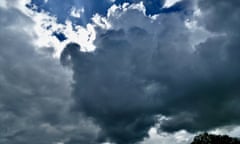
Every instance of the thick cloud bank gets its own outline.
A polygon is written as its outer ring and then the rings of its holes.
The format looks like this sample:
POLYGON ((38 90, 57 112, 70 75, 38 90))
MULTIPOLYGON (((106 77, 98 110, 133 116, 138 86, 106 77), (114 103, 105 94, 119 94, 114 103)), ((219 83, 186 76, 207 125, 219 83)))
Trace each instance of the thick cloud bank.
MULTIPOLYGON (((141 0, 127 0, 131 4, 114 5, 109 9, 106 16, 102 16, 101 12, 92 17, 92 23, 86 23, 86 27, 77 24, 78 19, 68 19, 64 22, 58 23, 62 16, 71 15, 71 10, 68 14, 64 13, 64 6, 75 9, 84 8, 79 18, 84 18, 84 14, 90 12, 95 14, 96 11, 74 4, 80 0, 70 1, 66 0, 60 5, 52 0, 45 0, 44 3, 48 3, 61 12, 56 15, 49 10, 35 11, 26 7, 32 0, 0 0, 0 139, 0 143, 7 144, 99 144, 103 142, 112 142, 118 144, 157 144, 161 143, 178 144, 188 144, 196 133, 207 130, 211 133, 220 134, 227 134, 238 138, 240 133, 239 98, 240 69, 239 65, 240 55, 239 47, 240 3, 236 0, 181 0, 168 0, 164 1, 156 0, 151 1, 145 0, 141 3, 132 4, 141 0), (161 13, 152 17, 147 14, 161 13), (58 59, 61 54, 60 63, 58 59), (178 2, 171 6, 174 2, 178 2)), ((99 6, 100 1, 93 4, 101 10, 106 11, 103 7, 108 7, 113 4, 122 4, 122 0, 106 0, 109 4, 105 6, 99 6)), ((36 3, 32 8, 41 8, 40 4, 36 3)), ((88 0, 84 3, 89 4, 88 0)))
POLYGON ((35 40, 33 28, 34 23, 31 18, 27 16, 17 9, 9 7, 4 9, 0 8, 0 76, 0 144, 62 144, 60 143, 68 144, 78 143, 93 144, 97 136, 98 128, 89 121, 85 119, 80 115, 70 111, 69 109, 73 100, 70 96, 71 90, 70 86, 72 73, 61 66, 57 59, 52 59, 50 48, 37 49, 34 44, 35 40))
POLYGON ((187 27, 185 19, 189 16, 184 13, 161 14, 150 17, 145 15, 145 8, 141 3, 131 5, 113 6, 109 9, 107 17, 101 17, 96 15, 93 19, 97 36, 95 42, 96 50, 93 52, 81 52, 81 46, 73 43, 68 44, 62 53, 61 58, 62 64, 67 65, 72 68, 74 73, 73 96, 75 100, 74 110, 83 112, 87 116, 91 117, 102 129, 102 135, 98 141, 109 140, 121 144, 131 144, 141 140, 147 133, 150 127, 154 125, 157 120, 156 115, 161 114, 171 118, 162 122, 161 129, 169 132, 184 129, 191 131, 207 130, 220 126, 235 124, 239 124, 240 120, 239 94, 240 78, 239 26, 240 4, 236 1, 228 1, 200 0, 199 7, 201 11, 194 19, 199 22, 194 27, 187 27), (211 32, 214 36, 210 37, 211 32))

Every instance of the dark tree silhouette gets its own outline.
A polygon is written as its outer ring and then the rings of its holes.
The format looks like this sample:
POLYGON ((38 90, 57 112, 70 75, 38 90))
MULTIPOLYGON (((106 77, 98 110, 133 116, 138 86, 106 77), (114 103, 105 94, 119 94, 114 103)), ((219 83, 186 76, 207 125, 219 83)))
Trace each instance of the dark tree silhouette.
POLYGON ((201 134, 197 136, 196 135, 192 143, 190 144, 240 144, 240 140, 236 138, 232 138, 226 135, 215 135, 206 133, 202 133, 204 134, 201 134))

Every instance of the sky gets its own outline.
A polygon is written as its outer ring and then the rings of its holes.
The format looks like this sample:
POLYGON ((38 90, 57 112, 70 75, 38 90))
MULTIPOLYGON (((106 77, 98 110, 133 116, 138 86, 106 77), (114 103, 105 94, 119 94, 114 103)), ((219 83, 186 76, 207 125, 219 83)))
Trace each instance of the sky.
POLYGON ((216 134, 226 134, 233 137, 240 137, 240 68, 239 64, 240 58, 239 42, 240 36, 240 1, 230 0, 110 0, 0 0, 0 130, 0 143, 9 144, 163 144, 185 144, 190 143, 195 135, 204 132, 216 134))

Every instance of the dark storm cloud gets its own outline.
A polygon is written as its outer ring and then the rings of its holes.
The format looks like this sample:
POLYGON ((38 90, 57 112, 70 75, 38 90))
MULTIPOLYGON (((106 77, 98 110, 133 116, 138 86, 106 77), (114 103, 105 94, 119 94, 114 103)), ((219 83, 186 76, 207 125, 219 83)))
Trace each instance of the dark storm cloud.
MULTIPOLYGON (((118 30, 97 30, 97 38, 95 42, 97 47, 96 51, 92 52, 79 52, 80 47, 76 44, 68 44, 61 55, 61 61, 63 65, 69 65, 74 70, 74 76, 73 95, 75 99, 75 110, 79 110, 91 117, 102 127, 102 137, 98 140, 103 141, 109 139, 120 144, 131 144, 141 140, 146 136, 150 127, 154 125, 156 121, 155 114, 163 113, 165 111, 162 107, 166 100, 164 98, 170 91, 168 90, 171 85, 175 72, 182 73, 179 69, 183 69, 181 65, 177 66, 179 64, 183 64, 192 63, 184 56, 190 53, 188 49, 191 45, 188 42, 187 30, 178 15, 174 15, 168 16, 162 15, 159 21, 157 21, 151 24, 151 19, 144 17, 143 13, 136 10, 128 10, 129 13, 123 14, 121 19, 127 16, 138 16, 137 21, 142 21, 141 26, 128 26, 118 30), (181 51, 177 52, 178 50, 175 44, 168 44, 167 47, 162 47, 171 40, 178 41, 178 46, 182 47, 181 51), (155 27, 160 20, 163 24, 161 28, 155 31, 155 27), (149 26, 151 30, 144 28, 145 24, 149 26), (159 38, 163 35, 168 35, 168 38, 159 38), (174 25, 170 22, 178 23, 180 25, 174 25), (178 62, 180 58, 183 62, 178 62), (181 40, 177 39, 181 36, 181 40), (181 31, 178 30, 180 27, 181 31)), ((175 80, 180 79, 176 77, 175 80)), ((126 21, 120 21, 124 23, 126 21)))
POLYGON ((214 0, 207 1, 203 0, 199 0, 199 5, 203 13, 203 15, 202 24, 206 26, 205 27, 214 32, 222 32, 224 33, 231 32, 229 33, 234 32, 231 34, 237 34, 239 30, 240 19, 239 16, 240 9, 239 8, 240 2, 232 0, 230 1, 218 0, 220 1, 214 0))
MULTIPOLYGON (((79 52, 76 44, 69 44, 63 52, 62 55, 62 63, 64 64, 68 63, 66 60, 70 54, 73 65, 72 64, 73 69, 80 73, 75 73, 74 78, 76 82, 74 85, 74 90, 73 94, 75 97, 76 104, 75 109, 82 109, 85 114, 92 117, 97 121, 99 125, 104 128, 102 133, 102 137, 108 137, 113 138, 113 140, 119 143, 131 143, 136 141, 140 139, 147 133, 148 129, 154 122, 149 118, 149 122, 145 121, 145 114, 139 109, 137 109, 139 104, 143 103, 140 96, 136 101, 135 97, 131 97, 131 95, 140 95, 140 91, 134 88, 135 84, 135 80, 132 81, 125 78, 124 70, 121 64, 114 63, 109 65, 107 65, 109 59, 105 59, 106 55, 98 55, 101 57, 95 59, 94 54, 90 53, 83 53, 79 52), (118 75, 122 77, 115 77, 115 72, 120 74, 118 75), (127 91, 130 87, 133 88, 131 91, 127 91), (104 71, 101 70, 103 65, 104 71), (138 120, 134 119, 138 116, 138 120), (143 127, 139 129, 138 127, 143 127), (115 70, 111 69, 115 68, 115 70), (128 101, 131 103, 130 105, 128 101)), ((100 139, 100 141, 104 141, 106 139, 100 139)), ((114 54, 119 55, 118 51, 114 54)), ((111 56, 112 54, 108 55, 111 56)))
POLYGON ((180 122, 177 115, 170 121, 163 126, 167 130, 176 130, 185 127, 190 130, 194 131, 199 130, 205 130, 219 126, 235 124, 239 124, 240 118, 238 113, 240 109, 237 104, 240 100, 240 68, 239 64, 240 58, 240 53, 239 49, 240 45, 239 41, 240 35, 239 36, 240 31, 239 27, 240 23, 240 8, 239 10, 240 2, 238 1, 226 1, 222 0, 218 1, 212 0, 206 1, 200 0, 199 5, 202 12, 199 22, 203 26, 210 31, 222 35, 217 37, 211 38, 197 46, 197 54, 200 59, 205 71, 202 75, 206 75, 205 78, 198 82, 196 82, 190 87, 191 89, 190 93, 186 93, 183 99, 176 100, 174 107, 182 109, 182 107, 193 114, 192 119, 190 122, 182 120, 180 122))
POLYGON ((8 9, 0 9, 0 70, 0 137, 0 143, 9 144, 28 144, 32 143, 37 144, 52 144, 58 142, 66 142, 77 137, 79 140, 86 141, 93 143, 97 134, 97 128, 90 122, 85 121, 81 115, 68 111, 72 100, 70 96, 71 90, 70 86, 71 80, 71 75, 70 71, 65 71, 56 59, 51 58, 49 54, 44 54, 46 51, 37 50, 34 48, 32 32, 34 22, 27 16, 18 10, 10 8, 8 9))
POLYGON ((147 131, 156 121, 155 115, 160 114, 171 117, 171 119, 163 121, 161 128, 166 131, 173 131, 184 129, 191 131, 198 131, 211 129, 220 126, 235 124, 239 124, 240 121, 238 101, 239 102, 240 87, 239 46, 239 27, 238 29, 239 18, 235 16, 240 15, 238 7, 239 3, 231 1, 218 1, 200 1, 200 7, 203 14, 199 20, 202 25, 210 31, 215 33, 220 36, 214 36, 196 46, 193 52, 191 48, 192 44, 190 40, 191 34, 184 24, 181 13, 177 14, 161 15, 154 21, 147 18, 135 10, 130 10, 123 12, 116 12, 121 15, 115 20, 114 17, 108 17, 109 21, 113 24, 113 30, 104 30, 96 27, 97 35, 95 42, 97 49, 93 52, 80 52, 80 47, 76 44, 68 44, 62 53, 61 60, 62 64, 68 65, 72 68, 74 73, 73 96, 75 100, 75 110, 80 111, 93 118, 102 128, 102 138, 111 140, 119 144, 131 144, 141 140, 145 136, 147 136, 147 131), (223 14, 224 18, 219 14, 219 10, 223 14), (224 21, 225 17, 229 21, 224 21), (133 19, 136 21, 129 21, 133 19))

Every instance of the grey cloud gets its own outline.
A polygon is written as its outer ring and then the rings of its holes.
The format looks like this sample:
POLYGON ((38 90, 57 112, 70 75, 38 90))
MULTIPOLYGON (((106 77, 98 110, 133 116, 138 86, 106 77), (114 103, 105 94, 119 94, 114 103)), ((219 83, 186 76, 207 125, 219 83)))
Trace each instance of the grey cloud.
MULTIPOLYGON (((155 115, 166 112, 164 106, 167 101, 167 97, 175 83, 172 79, 182 79, 179 77, 175 77, 175 73, 185 73, 180 71, 183 67, 179 64, 191 64, 186 55, 190 54, 188 39, 187 30, 182 21, 177 14, 168 17, 164 15, 160 16, 160 20, 151 24, 151 19, 141 14, 139 20, 143 16, 143 25, 150 24, 150 27, 162 26, 162 28, 156 30, 156 33, 144 27, 132 26, 116 30, 99 30, 97 38, 95 42, 97 47, 96 51, 92 52, 81 52, 79 45, 72 43, 67 45, 62 53, 61 60, 62 64, 71 66, 74 72, 74 77, 73 94, 75 101, 75 110, 83 112, 87 116, 91 117, 99 124, 102 129, 102 136, 98 139, 102 141, 109 139, 120 144, 134 143, 141 140, 147 135, 149 128, 155 124, 156 120, 155 115), (176 45, 174 43, 168 44, 169 40, 180 42, 176 45), (169 25, 171 22, 178 23, 178 25, 169 25), (157 25, 159 21, 165 24, 157 25), (180 46, 182 49, 180 50, 175 46, 180 46), (182 31, 177 30, 181 27, 182 31)), ((140 11, 132 11, 132 16, 135 12, 138 17, 140 11)))
MULTIPOLYGON (((218 9, 218 3, 215 7, 213 1, 209 1, 210 6, 215 8, 209 10, 200 3, 200 7, 204 13, 211 15, 211 19, 202 17, 199 24, 210 31, 216 33, 226 32, 227 35, 221 35, 210 38, 204 42, 196 46, 196 50, 192 51, 189 30, 185 27, 182 13, 174 14, 161 15, 155 20, 150 19, 137 10, 131 10, 122 12, 120 16, 116 19, 110 15, 109 20, 113 25, 113 30, 105 30, 100 28, 96 28, 97 36, 95 43, 97 49, 93 52, 80 52, 81 47, 76 44, 68 44, 62 54, 61 62, 65 65, 70 65, 74 72, 73 77, 74 81, 72 94, 75 100, 75 110, 83 112, 87 116, 93 118, 95 122, 99 124, 102 129, 102 136, 100 140, 108 139, 119 144, 129 144, 138 142, 147 136, 148 129, 155 124, 156 119, 155 115, 162 114, 172 118, 162 123, 161 129, 171 132, 182 129, 190 131, 198 131, 207 130, 221 126, 235 124, 239 124, 240 118, 238 114, 239 108, 233 101, 239 101, 239 68, 238 64, 239 58, 238 48, 239 44, 237 40, 239 37, 236 32, 238 29, 235 25, 230 28, 233 20, 221 23, 216 17, 220 17, 215 9, 218 9), (218 28, 210 28, 218 22, 218 28), (137 20, 129 22, 131 18, 137 20), (201 25, 201 22, 208 24, 206 25, 201 25), (230 26, 224 26, 229 22, 230 26), (133 22, 137 22, 135 26, 133 22)), ((223 2, 234 7, 234 2, 223 2)), ((224 11, 225 7, 220 9, 224 11)))
POLYGON ((184 127, 191 131, 202 130, 207 130, 218 126, 239 124, 239 115, 237 114, 239 110, 239 106, 232 101, 239 102, 239 88, 240 84, 239 65, 239 45, 240 47, 239 38, 239 26, 240 19, 236 16, 240 14, 239 5, 240 3, 236 1, 218 1, 212 0, 208 1, 200 0, 199 4, 202 14, 198 21, 200 25, 205 27, 206 29, 219 35, 209 39, 196 47, 196 54, 204 71, 202 74, 205 78, 195 82, 190 88, 191 92, 186 94, 183 99, 177 99, 175 102, 176 109, 180 108, 180 110, 188 110, 193 114, 191 123, 182 119, 181 122, 176 114, 176 118, 171 120, 163 125, 163 128, 167 130, 176 130, 184 127))
MULTIPOLYGON (((203 13, 202 20, 202 24, 206 26, 206 28, 212 31, 217 32, 222 32, 224 33, 233 32, 233 30, 239 30, 240 19, 238 15, 239 15, 239 8, 240 2, 238 1, 232 1, 234 0, 229 1, 219 0, 221 1, 213 0, 208 1, 202 0, 198 0, 198 3, 203 13)), ((235 31, 236 33, 238 32, 236 31, 235 31)))
POLYGON ((71 107, 72 99, 70 96, 71 90, 71 72, 63 68, 57 60, 52 58, 44 51, 40 52, 34 48, 32 33, 34 22, 18 10, 9 8, 10 9, 0 9, 0 70, 0 125, 0 143, 11 144, 28 144, 32 143, 37 144, 52 144, 58 142, 67 142, 76 137, 80 140, 85 141, 94 142, 97 136, 98 130, 99 128, 78 113, 71 112, 70 107, 71 107))
POLYGON ((50 57, 51 49, 46 49, 40 54, 33 48, 31 30, 33 23, 30 18, 24 15, 16 9, 0 10, 0 41, 1 45, 0 54, 0 130, 0 143, 12 144, 31 143, 47 144, 55 142, 64 142, 68 144, 75 144, 82 143, 93 144, 109 140, 121 144, 131 144, 140 141, 147 136, 149 128, 157 122, 156 115, 161 114, 172 118, 162 122, 161 129, 170 132, 185 129, 189 131, 198 131, 207 130, 221 126, 239 124, 239 84, 240 80, 239 69, 239 12, 239 2, 233 1, 199 0, 199 5, 203 15, 198 19, 199 25, 219 36, 212 37, 197 45, 195 51, 192 50, 191 32, 185 26, 184 21, 187 16, 183 13, 162 14, 153 20, 135 9, 121 10, 107 18, 112 25, 112 30, 107 30, 96 27, 97 36, 95 42, 97 49, 93 52, 79 52, 80 46, 73 44, 68 44, 62 53, 60 61, 64 65, 73 69, 73 77, 72 92, 70 87, 71 73, 60 66, 58 62, 50 57), (122 14, 116 19, 116 14, 122 14), (93 124, 98 124, 101 128, 93 124))

